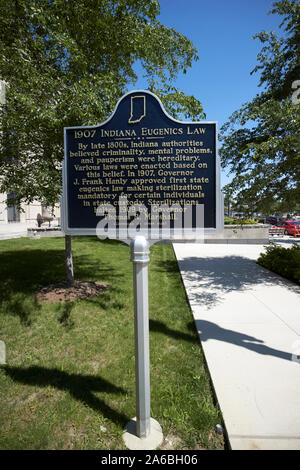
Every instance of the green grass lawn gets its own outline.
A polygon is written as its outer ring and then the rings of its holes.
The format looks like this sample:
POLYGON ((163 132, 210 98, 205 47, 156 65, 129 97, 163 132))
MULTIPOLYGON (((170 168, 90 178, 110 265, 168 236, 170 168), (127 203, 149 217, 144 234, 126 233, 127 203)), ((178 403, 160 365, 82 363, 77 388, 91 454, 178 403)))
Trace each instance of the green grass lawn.
MULTIPOLYGON (((0 241, 0 338, 6 345, 6 366, 0 366, 0 449, 126 449, 122 439, 123 428, 135 414, 134 319, 133 307, 132 270, 128 246, 112 241, 101 241, 93 237, 73 237, 74 274, 76 279, 107 282, 110 288, 98 297, 70 302, 40 303, 34 295, 37 288, 65 279, 64 238, 43 238, 35 240, 25 238, 0 241)), ((162 449, 224 449, 224 441, 214 431, 215 425, 221 422, 220 412, 214 401, 208 374, 172 247, 168 244, 151 247, 151 261, 149 267, 150 362, 151 372, 151 416, 161 424, 165 440, 162 449)))

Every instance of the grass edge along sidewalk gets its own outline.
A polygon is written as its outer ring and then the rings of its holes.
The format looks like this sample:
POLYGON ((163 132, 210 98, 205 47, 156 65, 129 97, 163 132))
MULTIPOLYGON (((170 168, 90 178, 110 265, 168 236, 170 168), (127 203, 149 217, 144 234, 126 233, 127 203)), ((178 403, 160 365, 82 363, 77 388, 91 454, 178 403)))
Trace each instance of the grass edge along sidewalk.
MULTIPOLYGON (((122 436, 124 426, 135 414, 134 324, 132 282, 132 265, 129 254, 129 247, 114 241, 100 241, 93 237, 74 237, 73 246, 75 279, 107 283, 109 288, 98 296, 79 300, 46 303, 37 300, 35 292, 39 288, 65 279, 64 238, 44 238, 37 240, 25 238, 0 241, 0 339, 6 344, 6 365, 0 367, 0 449, 125 449, 122 436)), ((151 372, 151 415, 161 424, 165 439, 160 449, 224 449, 223 438, 216 434, 215 427, 221 420, 220 411, 214 401, 209 376, 172 247, 168 244, 151 247, 149 270, 150 362, 151 372)))

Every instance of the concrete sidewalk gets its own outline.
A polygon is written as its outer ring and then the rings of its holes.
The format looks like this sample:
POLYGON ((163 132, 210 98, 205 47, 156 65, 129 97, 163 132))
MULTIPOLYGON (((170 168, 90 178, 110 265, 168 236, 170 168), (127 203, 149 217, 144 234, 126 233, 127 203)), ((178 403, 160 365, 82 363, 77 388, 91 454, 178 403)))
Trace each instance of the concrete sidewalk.
POLYGON ((272 273, 256 264, 255 261, 264 249, 263 245, 238 245, 174 244, 174 248, 213 384, 222 413, 230 444, 232 449, 300 449, 300 290, 298 286, 272 273))

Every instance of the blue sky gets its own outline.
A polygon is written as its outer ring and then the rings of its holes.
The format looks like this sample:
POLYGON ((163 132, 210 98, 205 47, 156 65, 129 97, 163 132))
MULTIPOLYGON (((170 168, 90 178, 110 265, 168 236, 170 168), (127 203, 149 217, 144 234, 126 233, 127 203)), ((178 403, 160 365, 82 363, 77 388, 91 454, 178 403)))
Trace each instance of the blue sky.
MULTIPOLYGON (((272 6, 273 0, 160 0, 161 10, 160 20, 164 25, 174 28, 190 39, 198 50, 199 60, 188 70, 186 75, 180 74, 174 85, 189 95, 194 95, 202 104, 208 121, 218 121, 219 128, 227 121, 230 115, 244 103, 251 100, 262 89, 258 87, 259 81, 259 73, 249 75, 257 63, 257 55, 260 51, 262 46, 258 39, 252 39, 253 35, 263 30, 278 32, 278 27, 282 20, 281 16, 268 14, 272 6)), ((222 171, 222 186, 230 181, 231 177, 226 177, 226 171, 222 171)), ((135 88, 145 88, 143 80, 139 79, 135 88)))

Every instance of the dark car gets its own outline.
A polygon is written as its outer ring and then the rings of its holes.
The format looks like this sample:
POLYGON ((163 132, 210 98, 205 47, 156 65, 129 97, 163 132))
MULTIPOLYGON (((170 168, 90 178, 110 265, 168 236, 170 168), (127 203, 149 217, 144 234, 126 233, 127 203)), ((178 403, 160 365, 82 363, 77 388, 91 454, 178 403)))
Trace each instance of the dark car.
POLYGON ((271 216, 266 219, 266 222, 272 225, 276 225, 276 226, 280 224, 281 222, 281 221, 280 217, 275 216, 271 216))

